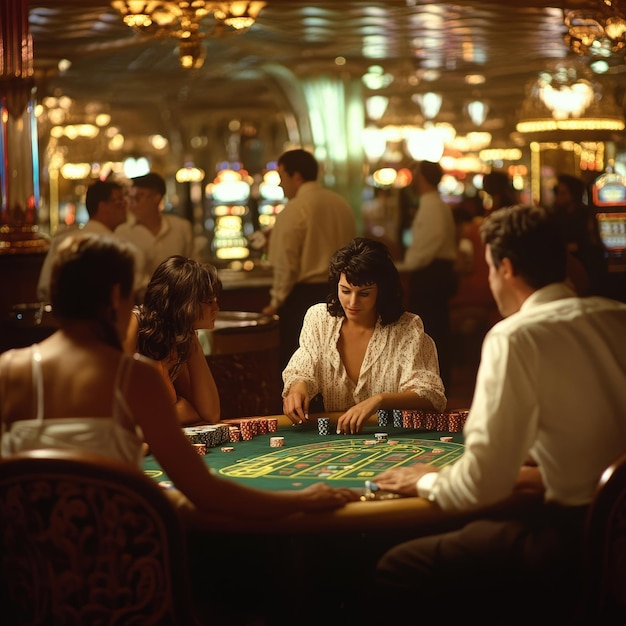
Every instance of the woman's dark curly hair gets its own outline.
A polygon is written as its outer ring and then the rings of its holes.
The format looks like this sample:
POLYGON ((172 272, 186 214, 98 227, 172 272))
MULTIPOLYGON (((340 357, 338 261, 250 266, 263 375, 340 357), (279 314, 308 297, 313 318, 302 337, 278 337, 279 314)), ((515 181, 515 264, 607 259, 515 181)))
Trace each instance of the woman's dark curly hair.
POLYGON ((116 326, 116 315, 111 300, 113 286, 119 285, 120 295, 125 298, 129 297, 133 289, 134 273, 134 256, 129 245, 111 236, 88 233, 67 236, 60 244, 55 254, 51 275, 50 290, 50 297, 53 314, 61 320, 92 320, 99 328, 103 341, 110 345, 121 349, 121 343, 116 326))
POLYGON ((188 360, 195 335, 194 324, 200 317, 202 304, 211 302, 219 296, 222 286, 215 267, 178 255, 174 255, 164 260, 154 272, 146 289, 143 304, 139 307, 138 316, 139 329, 137 347, 138 352, 153 359, 160 361, 174 354, 178 360, 171 377, 175 377, 179 367, 188 360))
POLYGON ((331 259, 329 269, 329 283, 331 287, 331 291, 327 299, 327 310, 333 317, 345 317, 345 312, 339 301, 338 294, 338 284, 343 273, 349 283, 356 286, 365 286, 376 284, 378 288, 376 306, 383 326, 397 321, 405 310, 403 302, 403 292, 399 273, 388 249, 382 242, 366 238, 359 237, 354 239, 347 245, 336 251, 331 259))

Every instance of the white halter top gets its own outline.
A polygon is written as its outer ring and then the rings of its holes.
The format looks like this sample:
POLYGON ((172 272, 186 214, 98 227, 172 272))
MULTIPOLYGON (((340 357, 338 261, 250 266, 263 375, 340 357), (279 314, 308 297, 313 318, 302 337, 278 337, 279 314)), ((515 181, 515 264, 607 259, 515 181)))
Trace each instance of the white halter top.
POLYGON ((96 453, 128 462, 141 468, 143 433, 136 424, 124 398, 124 393, 128 378, 127 373, 133 362, 133 356, 126 354, 122 356, 116 377, 111 417, 57 418, 44 419, 44 389, 40 355, 38 347, 35 343, 32 347, 32 359, 33 389, 36 402, 36 419, 16 420, 6 431, 3 420, 1 446, 1 456, 5 457, 20 451, 47 448, 77 449, 96 453))

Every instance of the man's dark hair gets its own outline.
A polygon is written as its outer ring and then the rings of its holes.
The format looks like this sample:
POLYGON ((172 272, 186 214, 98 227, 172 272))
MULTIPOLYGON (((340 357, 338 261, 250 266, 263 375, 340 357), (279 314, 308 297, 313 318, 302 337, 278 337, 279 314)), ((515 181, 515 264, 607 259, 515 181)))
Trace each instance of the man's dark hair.
POLYGON ((574 202, 582 202, 585 200, 586 190, 586 186, 583 180, 575 176, 567 174, 561 174, 557 176, 557 185, 564 185, 569 191, 574 202))
POLYGON ((97 212, 99 203, 109 201, 114 190, 123 190, 122 184, 112 181, 104 181, 98 180, 91 185, 87 190, 86 195, 86 209, 91 219, 97 212))
POLYGON ((421 161, 416 163, 414 170, 415 174, 420 173, 429 184, 434 187, 437 187, 443 176, 443 169, 439 163, 428 161, 421 161))
POLYGON ((149 172, 149 173, 138 177, 132 178, 132 186, 154 190, 162 196, 165 196, 166 192, 166 184, 163 178, 155 172, 149 172))
POLYGON ((347 245, 336 251, 331 259, 329 267, 329 283, 331 290, 327 299, 327 308, 330 314, 335 317, 345 317, 345 313, 339 301, 338 294, 338 284, 343 273, 349 283, 358 287, 376 284, 378 288, 376 306, 382 324, 386 325, 397 321, 404 312, 402 285, 398 271, 387 247, 380 241, 360 237, 354 239, 347 245))
POLYGON ((297 171, 302 177, 304 181, 313 181, 317 180, 319 169, 318 163, 314 156, 308 151, 301 149, 294 149, 283 153, 278 159, 277 164, 283 167, 289 176, 293 176, 297 171))
POLYGON ((565 281, 567 273, 567 247, 559 224, 552 214, 542 207, 534 207, 526 205, 515 205, 496 210, 487 217, 480 227, 480 233, 483 243, 490 246, 491 255, 495 267, 499 267, 504 258, 508 258, 513 266, 513 271, 522 278, 531 288, 538 289, 552 283, 565 281))

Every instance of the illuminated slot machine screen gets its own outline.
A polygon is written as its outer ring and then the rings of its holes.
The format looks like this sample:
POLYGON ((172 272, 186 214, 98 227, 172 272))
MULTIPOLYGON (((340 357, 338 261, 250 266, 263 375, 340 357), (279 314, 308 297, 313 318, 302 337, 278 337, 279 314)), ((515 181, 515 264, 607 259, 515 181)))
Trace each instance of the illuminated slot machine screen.
POLYGON ((221 170, 210 188, 210 194, 212 202, 211 210, 213 229, 213 238, 211 244, 213 255, 218 259, 226 261, 247 258, 250 254, 247 237, 253 231, 248 204, 250 193, 250 184, 245 180, 247 172, 230 170, 221 170))
POLYGON ((592 188, 592 201, 597 210, 596 217, 601 238, 608 254, 609 266, 626 263, 626 179, 619 174, 607 173, 597 178, 592 188))
POLYGON ((596 215, 599 225, 600 235, 605 246, 609 253, 624 253, 626 250, 626 211, 624 212, 601 212, 596 215))
POLYGON ((277 215, 283 210, 286 201, 282 187, 280 185, 280 177, 273 163, 273 167, 268 166, 268 169, 264 175, 259 190, 261 201, 259 205, 259 226, 262 230, 273 227, 277 215))

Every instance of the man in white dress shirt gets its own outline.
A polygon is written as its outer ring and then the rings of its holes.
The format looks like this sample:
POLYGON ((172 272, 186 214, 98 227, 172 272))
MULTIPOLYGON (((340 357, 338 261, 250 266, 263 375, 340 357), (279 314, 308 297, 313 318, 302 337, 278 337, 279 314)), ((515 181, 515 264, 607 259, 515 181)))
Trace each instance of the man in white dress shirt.
MULTIPOLYGON (((105 235, 113 235, 116 228, 127 220, 127 203, 124 186, 116 182, 97 180, 87 189, 86 198, 86 208, 90 219, 82 228, 72 228, 61 231, 52 238, 49 250, 44 260, 40 273, 37 289, 38 298, 44 302, 49 302, 49 286, 53 261, 58 246, 65 238, 74 234, 87 232, 105 235)), ((136 298, 139 299, 144 272, 143 268, 144 260, 141 251, 133 246, 133 251, 135 255, 135 286, 136 298)))
POLYGON ((126 222, 117 227, 115 234, 121 238, 131 242, 142 251, 145 259, 143 284, 145 288, 154 271, 161 262, 172 255, 181 255, 188 258, 194 258, 194 244, 192 224, 185 218, 162 211, 162 203, 167 190, 164 179, 156 172, 149 173, 132 179, 132 184, 129 194, 129 216, 126 222))
MULTIPOLYGON (((485 336, 472 405, 464 429, 465 450, 460 459, 440 469, 424 464, 388 470, 375 478, 380 488, 428 499, 446 511, 462 513, 485 508, 508 497, 518 488, 534 488, 538 493, 538 505, 504 520, 483 513, 459 530, 418 538, 390 549, 379 562, 376 571, 379 596, 385 598, 384 607, 401 615, 423 599, 435 606, 452 597, 461 608, 464 620, 485 624, 519 624, 539 615, 541 623, 574 624, 572 613, 581 590, 583 529, 587 509, 603 471, 626 450, 626 304, 600 297, 579 298, 566 283, 567 249, 557 222, 542 208, 517 205, 494 211, 481 226, 491 290, 503 317, 485 336)), ((378 623, 395 623, 392 615, 384 614, 378 623)))
POLYGON ((328 294, 328 267, 331 256, 339 249, 351 241, 356 236, 356 222, 352 209, 346 200, 336 192, 323 187, 317 182, 319 165, 314 155, 302 149, 294 149, 283 153, 278 160, 278 169, 284 194, 289 200, 284 209, 278 215, 270 236, 268 246, 268 260, 273 270, 273 282, 270 292, 271 302, 262 310, 265 315, 279 314, 280 350, 280 369, 284 368, 297 348, 305 312, 314 304, 325 301, 328 294))
POLYGON ((457 242, 456 227, 451 207, 443 201, 437 188, 444 174, 440 164, 428 161, 423 161, 416 164, 413 171, 414 176, 413 185, 419 197, 419 207, 411 225, 411 242, 406 251, 403 261, 403 269, 410 272, 410 282, 408 310, 419 315, 427 332, 435 342, 439 358, 440 374, 449 396, 451 372, 451 339, 449 301, 456 292, 458 284, 454 267, 457 254, 457 242))

